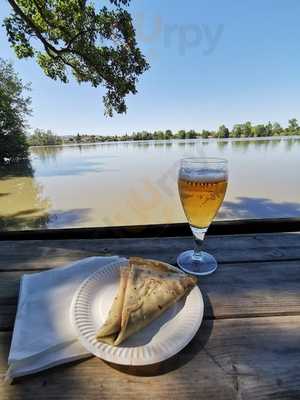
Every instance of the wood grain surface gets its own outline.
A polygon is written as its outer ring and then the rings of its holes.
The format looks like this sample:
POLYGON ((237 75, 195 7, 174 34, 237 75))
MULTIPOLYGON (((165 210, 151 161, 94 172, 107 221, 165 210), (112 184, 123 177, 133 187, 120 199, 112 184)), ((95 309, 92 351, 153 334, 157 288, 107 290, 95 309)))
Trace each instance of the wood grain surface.
MULTIPOLYGON (((146 399, 256 399, 300 399, 300 233, 272 234, 219 236, 208 237, 205 246, 219 260, 219 269, 212 275, 199 280, 199 285, 204 296, 205 306, 205 320, 193 341, 182 351, 171 359, 159 364, 147 367, 122 367, 109 364, 95 358, 56 367, 38 374, 16 379, 13 385, 0 383, 0 400, 25 399, 146 399)), ((171 238, 66 240, 29 241, 0 241, 0 373, 4 374, 7 367, 7 359, 17 303, 20 278, 24 273, 32 273, 51 268, 55 268, 87 256, 117 254, 127 256, 133 255, 155 258, 175 264, 177 254, 192 246, 192 240, 187 237, 171 238)))

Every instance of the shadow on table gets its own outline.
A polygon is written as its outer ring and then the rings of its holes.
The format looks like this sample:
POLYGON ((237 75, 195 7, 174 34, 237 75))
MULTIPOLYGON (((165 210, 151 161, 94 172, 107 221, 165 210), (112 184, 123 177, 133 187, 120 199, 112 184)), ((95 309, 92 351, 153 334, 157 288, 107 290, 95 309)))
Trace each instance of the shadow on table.
POLYGON ((107 362, 105 361, 106 364, 117 370, 126 374, 138 376, 155 376, 165 374, 183 366, 189 362, 203 349, 210 337, 213 327, 213 309, 208 295, 202 291, 204 301, 205 315, 209 316, 209 319, 205 319, 195 336, 192 340, 185 348, 175 355, 167 360, 162 362, 145 366, 125 366, 107 362))
MULTIPOLYGON (((103 361, 106 365, 127 375, 144 376, 159 376, 178 369, 191 361, 206 345, 210 337, 214 323, 213 319, 214 317, 212 306, 209 297, 202 289, 205 307, 205 313, 204 320, 196 335, 188 345, 176 355, 163 362, 146 366, 123 366, 103 361), (205 319, 207 315, 209 319, 205 319)), ((87 359, 80 360, 57 366, 41 372, 32 375, 16 378, 11 385, 6 384, 6 389, 9 393, 20 394, 22 399, 31 399, 32 393, 38 390, 47 390, 47 386, 55 385, 62 390, 67 397, 74 394, 76 399, 76 392, 83 389, 83 382, 80 381, 77 371, 80 371, 80 364, 87 362, 87 359), (69 367, 73 372, 70 376, 69 367), (65 375, 69 378, 64 380, 65 375)), ((10 339, 9 335, 5 346, 6 350, 5 354, 1 354, 3 360, 7 360, 10 339)), ((88 386, 89 382, 84 382, 88 386)))

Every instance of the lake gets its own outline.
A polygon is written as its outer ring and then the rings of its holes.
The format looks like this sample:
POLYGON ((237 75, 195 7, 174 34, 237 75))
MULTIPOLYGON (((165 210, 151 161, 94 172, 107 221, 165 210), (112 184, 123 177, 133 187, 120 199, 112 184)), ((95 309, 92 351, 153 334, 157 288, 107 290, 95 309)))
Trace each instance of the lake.
POLYGON ((185 221, 177 190, 177 175, 180 158, 187 156, 199 156, 222 157, 229 159, 229 184, 224 203, 218 214, 218 219, 288 217, 299 216, 300 208, 300 138, 272 138, 261 140, 194 140, 127 142, 31 148, 31 163, 21 169, 9 171, 0 175, 0 230, 43 228, 90 227, 181 222, 185 221))

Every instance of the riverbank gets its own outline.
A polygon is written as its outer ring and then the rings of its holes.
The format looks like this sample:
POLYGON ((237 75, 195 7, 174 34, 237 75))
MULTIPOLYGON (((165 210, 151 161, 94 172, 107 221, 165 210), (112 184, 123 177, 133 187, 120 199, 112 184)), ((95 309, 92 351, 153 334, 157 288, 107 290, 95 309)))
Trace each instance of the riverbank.
POLYGON ((147 143, 183 143, 187 142, 191 143, 196 142, 202 142, 206 143, 213 142, 230 142, 265 141, 287 140, 292 139, 300 140, 300 135, 287 135, 285 136, 275 136, 255 137, 233 138, 209 138, 205 139, 201 138, 187 139, 165 139, 157 140, 153 139, 145 140, 136 140, 118 141, 120 140, 112 141, 102 141, 90 143, 75 143, 69 144, 65 143, 57 145, 49 145, 45 146, 39 145, 30 146, 30 148, 58 147, 67 147, 90 146, 102 144, 124 144, 147 143))

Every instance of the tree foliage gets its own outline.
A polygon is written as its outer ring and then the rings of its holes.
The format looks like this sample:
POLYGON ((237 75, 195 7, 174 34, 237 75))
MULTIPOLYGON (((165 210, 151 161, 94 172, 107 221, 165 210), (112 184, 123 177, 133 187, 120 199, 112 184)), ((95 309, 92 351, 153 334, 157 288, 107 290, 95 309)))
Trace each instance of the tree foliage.
POLYGON ((30 88, 24 84, 14 71, 12 64, 0 59, 0 165, 7 164, 5 163, 19 161, 22 159, 26 159, 28 155, 28 146, 25 133, 26 122, 26 118, 30 113, 30 97, 24 95, 24 92, 30 88))
POLYGON ((288 121, 288 130, 291 135, 296 134, 299 130, 300 128, 298 122, 296 118, 293 118, 288 121))
POLYGON ((217 137, 220 138, 228 138, 229 136, 229 130, 225 125, 221 125, 218 130, 217 133, 217 137))
POLYGON ((54 134, 51 130, 35 129, 34 133, 28 138, 28 141, 29 145, 34 146, 43 146, 56 145, 60 145, 64 142, 63 141, 61 137, 54 134))
POLYGON ((86 0, 8 0, 13 12, 4 21, 5 26, 9 41, 18 58, 34 57, 47 76, 53 79, 68 83, 70 71, 79 83, 88 82, 94 87, 104 86, 107 92, 103 98, 106 114, 112 116, 114 111, 118 113, 126 112, 125 96, 137 93, 136 85, 138 77, 149 67, 137 44, 131 16, 125 7, 131 0, 108 0, 113 6, 109 8, 105 6, 97 10, 93 3, 86 0))
POLYGON ((70 137, 63 137, 64 143, 88 143, 105 142, 128 141, 153 140, 191 139, 201 138, 204 139, 213 138, 217 139, 230 138, 250 138, 272 136, 279 136, 300 135, 300 127, 296 119, 290 120, 287 128, 283 128, 278 122, 262 124, 252 126, 251 122, 248 121, 244 123, 234 125, 231 131, 224 125, 221 125, 217 131, 202 130, 202 132, 198 132, 194 130, 180 130, 176 132, 172 132, 170 129, 164 130, 158 130, 153 132, 149 132, 144 130, 140 132, 134 132, 131 134, 108 136, 110 135, 98 135, 94 134, 90 135, 86 134, 80 134, 70 137))
POLYGON ((209 138, 211 134, 210 131, 206 130, 202 130, 201 136, 204 140, 205 139, 209 138))

